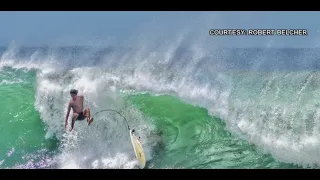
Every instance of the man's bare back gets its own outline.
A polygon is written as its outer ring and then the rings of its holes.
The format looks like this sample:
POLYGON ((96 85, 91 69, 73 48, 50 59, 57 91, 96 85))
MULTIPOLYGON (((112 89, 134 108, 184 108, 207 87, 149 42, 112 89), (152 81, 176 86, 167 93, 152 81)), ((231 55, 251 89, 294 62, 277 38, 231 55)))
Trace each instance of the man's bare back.
POLYGON ((65 129, 67 126, 68 122, 67 122, 70 112, 71 108, 73 111, 71 128, 70 131, 72 131, 74 124, 76 120, 82 120, 87 119, 88 125, 92 124, 93 118, 90 119, 90 109, 88 108, 84 109, 83 106, 84 100, 84 96, 80 95, 81 96, 76 95, 78 94, 78 91, 74 89, 73 89, 69 91, 72 98, 69 103, 67 111, 67 113, 65 121, 65 129))

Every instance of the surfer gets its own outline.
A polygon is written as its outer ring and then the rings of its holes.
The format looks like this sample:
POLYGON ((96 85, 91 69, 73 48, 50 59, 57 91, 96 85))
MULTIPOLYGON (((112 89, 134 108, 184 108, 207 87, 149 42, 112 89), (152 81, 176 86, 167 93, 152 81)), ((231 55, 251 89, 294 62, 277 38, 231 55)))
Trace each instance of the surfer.
POLYGON ((90 109, 88 108, 84 109, 83 105, 84 101, 84 96, 82 95, 78 95, 78 90, 74 89, 71 89, 70 91, 71 99, 68 106, 67 113, 65 121, 65 128, 67 128, 68 122, 68 118, 70 113, 71 107, 73 111, 72 122, 71 126, 70 131, 72 131, 74 124, 76 120, 82 120, 87 119, 88 126, 89 125, 92 123, 93 119, 92 117, 90 120, 90 109))

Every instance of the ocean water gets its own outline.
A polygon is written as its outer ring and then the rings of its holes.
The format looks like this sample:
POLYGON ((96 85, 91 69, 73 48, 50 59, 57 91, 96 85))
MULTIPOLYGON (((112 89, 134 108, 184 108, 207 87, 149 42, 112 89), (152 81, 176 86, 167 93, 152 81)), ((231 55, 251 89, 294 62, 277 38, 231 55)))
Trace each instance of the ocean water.
POLYGON ((83 121, 75 123, 74 132, 64 131, 64 120, 69 99, 69 89, 75 88, 85 95, 86 100, 85 105, 94 113, 104 109, 114 109, 120 111, 128 120, 131 127, 135 129, 141 139, 147 158, 147 168, 318 168, 320 164, 320 132, 319 89, 320 79, 318 58, 320 49, 219 49, 203 52, 190 46, 173 48, 169 46, 167 50, 113 47, 99 48, 74 46, 66 47, 26 47, 11 46, 1 48, 0 71, 0 135, 0 168, 90 168, 137 168, 137 164, 130 141, 126 125, 122 118, 111 112, 104 112, 97 115, 93 123, 89 126, 83 121))

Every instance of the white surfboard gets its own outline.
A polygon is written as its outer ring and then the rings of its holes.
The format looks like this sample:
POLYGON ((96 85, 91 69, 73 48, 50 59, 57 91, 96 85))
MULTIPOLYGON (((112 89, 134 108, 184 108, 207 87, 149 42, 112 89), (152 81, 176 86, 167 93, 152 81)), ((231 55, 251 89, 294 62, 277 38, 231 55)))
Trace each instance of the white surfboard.
POLYGON ((138 160, 140 169, 143 169, 145 167, 146 161, 145 156, 142 145, 141 144, 139 140, 140 139, 136 137, 133 133, 131 129, 130 128, 129 132, 131 140, 133 147, 137 160, 138 160))

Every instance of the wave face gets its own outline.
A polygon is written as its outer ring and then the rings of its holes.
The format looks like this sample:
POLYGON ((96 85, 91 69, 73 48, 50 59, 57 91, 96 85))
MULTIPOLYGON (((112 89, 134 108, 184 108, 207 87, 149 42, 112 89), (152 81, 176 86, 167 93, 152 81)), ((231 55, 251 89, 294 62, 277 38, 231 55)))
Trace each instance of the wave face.
MULTIPOLYGON (((43 137, 33 141, 40 147, 31 149, 28 153, 43 152, 37 165, 27 161, 14 160, 9 156, 0 157, 0 164, 5 167, 23 167, 30 168, 39 167, 72 168, 136 168, 136 163, 126 127, 121 117, 111 113, 101 113, 89 128, 84 122, 76 122, 74 133, 64 132, 64 119, 69 99, 69 89, 76 88, 88 98, 85 106, 90 107, 93 113, 103 109, 117 109, 123 113, 142 138, 148 161, 148 167, 165 168, 202 168, 259 167, 284 168, 300 166, 307 167, 318 167, 320 163, 318 159, 319 139, 318 84, 319 74, 318 49, 228 49, 206 48, 200 43, 186 39, 181 34, 177 37, 159 44, 140 43, 141 46, 97 48, 76 46, 72 47, 48 47, 34 48, 11 46, 2 50, 0 65, 0 89, 2 98, 8 100, 2 105, 8 109, 1 115, 11 120, 33 122, 46 130, 35 132, 32 125, 21 132, 34 132, 34 136, 43 137), (10 115, 11 107, 8 102, 17 97, 18 92, 35 98, 14 100, 21 105, 18 116, 10 115), (192 162, 187 159, 196 158, 192 162)), ((12 137, 12 143, 1 142, 6 147, 4 154, 13 151, 18 160, 25 147, 17 147, 19 137, 12 137)), ((10 123, 1 123, 1 127, 10 127, 10 123)))

